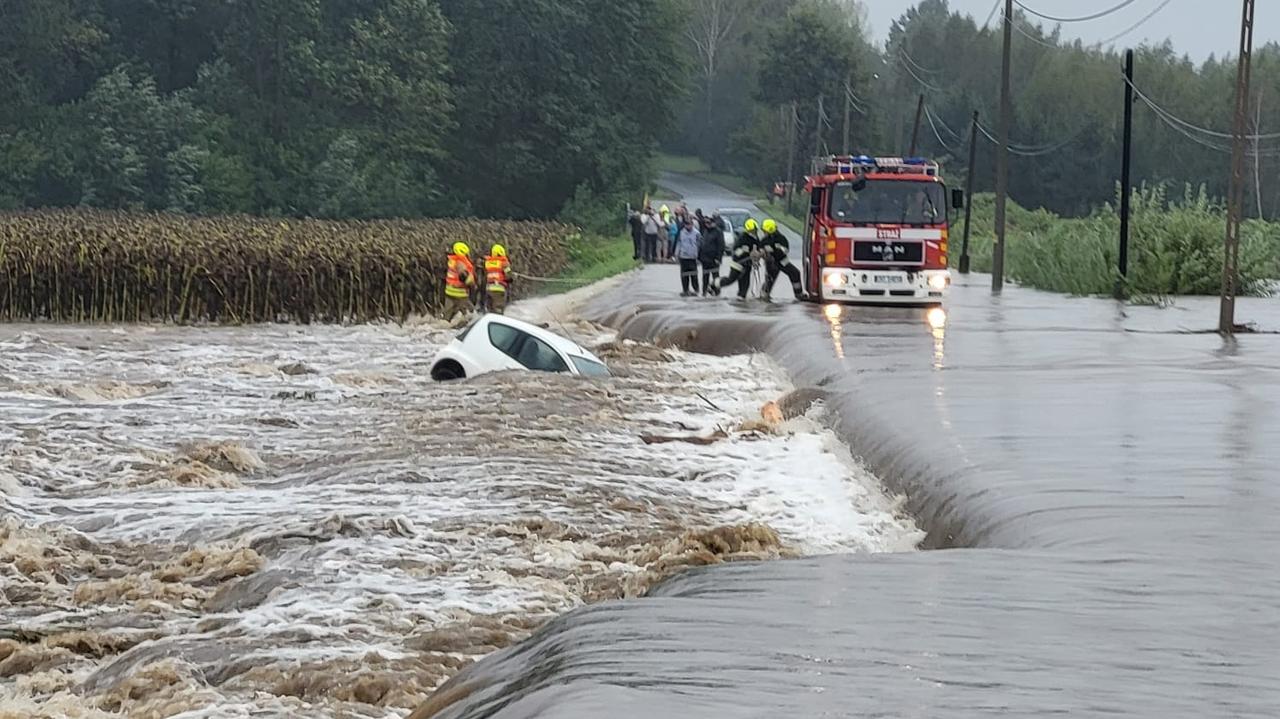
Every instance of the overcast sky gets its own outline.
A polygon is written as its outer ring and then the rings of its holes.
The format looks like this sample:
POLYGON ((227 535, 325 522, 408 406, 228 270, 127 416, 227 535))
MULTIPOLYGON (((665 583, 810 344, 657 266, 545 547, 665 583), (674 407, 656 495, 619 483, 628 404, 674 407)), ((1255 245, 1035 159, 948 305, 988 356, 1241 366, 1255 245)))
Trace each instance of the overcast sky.
MULTIPOLYGON (((1168 5, 1135 31, 1114 43, 1118 47, 1140 44, 1144 39, 1156 42, 1170 39, 1179 53, 1186 53, 1198 62, 1210 56, 1235 55, 1239 44, 1242 3, 1238 0, 1170 0, 1168 5)), ((1136 23, 1160 5, 1165 0, 1134 0, 1132 4, 1120 11, 1097 20, 1062 25, 1063 36, 1093 42, 1108 39, 1136 23)), ((1024 5, 1044 14, 1062 17, 1084 16, 1119 5, 1124 0, 1022 0, 1024 5)), ((905 10, 917 4, 917 0, 863 0, 868 9, 874 38, 883 43, 893 21, 901 16, 905 10)), ((1269 0, 1260 0, 1257 4, 1255 23, 1255 46, 1280 39, 1280 3, 1269 0)), ((985 21, 993 8, 995 0, 948 0, 952 9, 974 16, 979 24, 985 21)), ((1051 30, 1053 23, 1045 21, 1046 31, 1051 30)))

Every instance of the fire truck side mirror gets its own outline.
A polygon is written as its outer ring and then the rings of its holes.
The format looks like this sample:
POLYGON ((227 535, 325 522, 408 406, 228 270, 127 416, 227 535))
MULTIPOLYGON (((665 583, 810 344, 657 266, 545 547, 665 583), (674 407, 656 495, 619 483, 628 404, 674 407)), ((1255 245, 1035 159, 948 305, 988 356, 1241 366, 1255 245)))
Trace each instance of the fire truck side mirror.
POLYGON ((953 208, 958 210, 965 208, 965 195, 964 190, 958 189, 953 189, 951 192, 951 203, 953 208))

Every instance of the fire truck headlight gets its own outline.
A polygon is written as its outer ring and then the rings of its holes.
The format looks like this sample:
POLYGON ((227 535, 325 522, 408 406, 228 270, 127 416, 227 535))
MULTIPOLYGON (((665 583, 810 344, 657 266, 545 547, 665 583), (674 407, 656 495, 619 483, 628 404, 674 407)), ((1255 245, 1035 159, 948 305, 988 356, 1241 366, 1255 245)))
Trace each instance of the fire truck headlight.
POLYGON ((931 289, 939 291, 946 289, 949 284, 949 277, 944 274, 935 274, 930 276, 928 283, 931 289))
POLYGON ((834 287, 841 287, 848 284, 848 277, 842 273, 829 273, 824 276, 824 282, 827 286, 834 287))

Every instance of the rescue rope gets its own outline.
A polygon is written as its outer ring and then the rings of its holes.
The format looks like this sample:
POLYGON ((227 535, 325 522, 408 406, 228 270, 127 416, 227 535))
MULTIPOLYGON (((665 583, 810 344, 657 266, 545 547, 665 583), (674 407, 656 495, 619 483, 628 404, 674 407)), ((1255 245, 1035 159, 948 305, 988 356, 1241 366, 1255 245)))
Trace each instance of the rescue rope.
POLYGON ((542 277, 516 272, 510 273, 515 277, 538 282, 561 283, 571 284, 578 283, 591 283, 603 280, 609 278, 596 278, 592 279, 584 278, 562 278, 542 277))

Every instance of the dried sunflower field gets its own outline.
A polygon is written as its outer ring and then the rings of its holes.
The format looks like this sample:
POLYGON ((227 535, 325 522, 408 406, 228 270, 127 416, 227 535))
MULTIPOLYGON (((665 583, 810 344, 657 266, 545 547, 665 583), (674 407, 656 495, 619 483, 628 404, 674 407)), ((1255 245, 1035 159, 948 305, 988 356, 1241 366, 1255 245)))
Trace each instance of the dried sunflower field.
POLYGON ((0 321, 238 323, 285 321, 310 322, 358 322, 406 319, 409 315, 431 313, 440 307, 447 249, 457 240, 468 242, 478 260, 494 241, 505 243, 523 273, 554 276, 568 263, 568 242, 575 229, 558 223, 455 219, 433 220, 331 221, 228 216, 214 217, 79 210, 0 213, 0 321))

